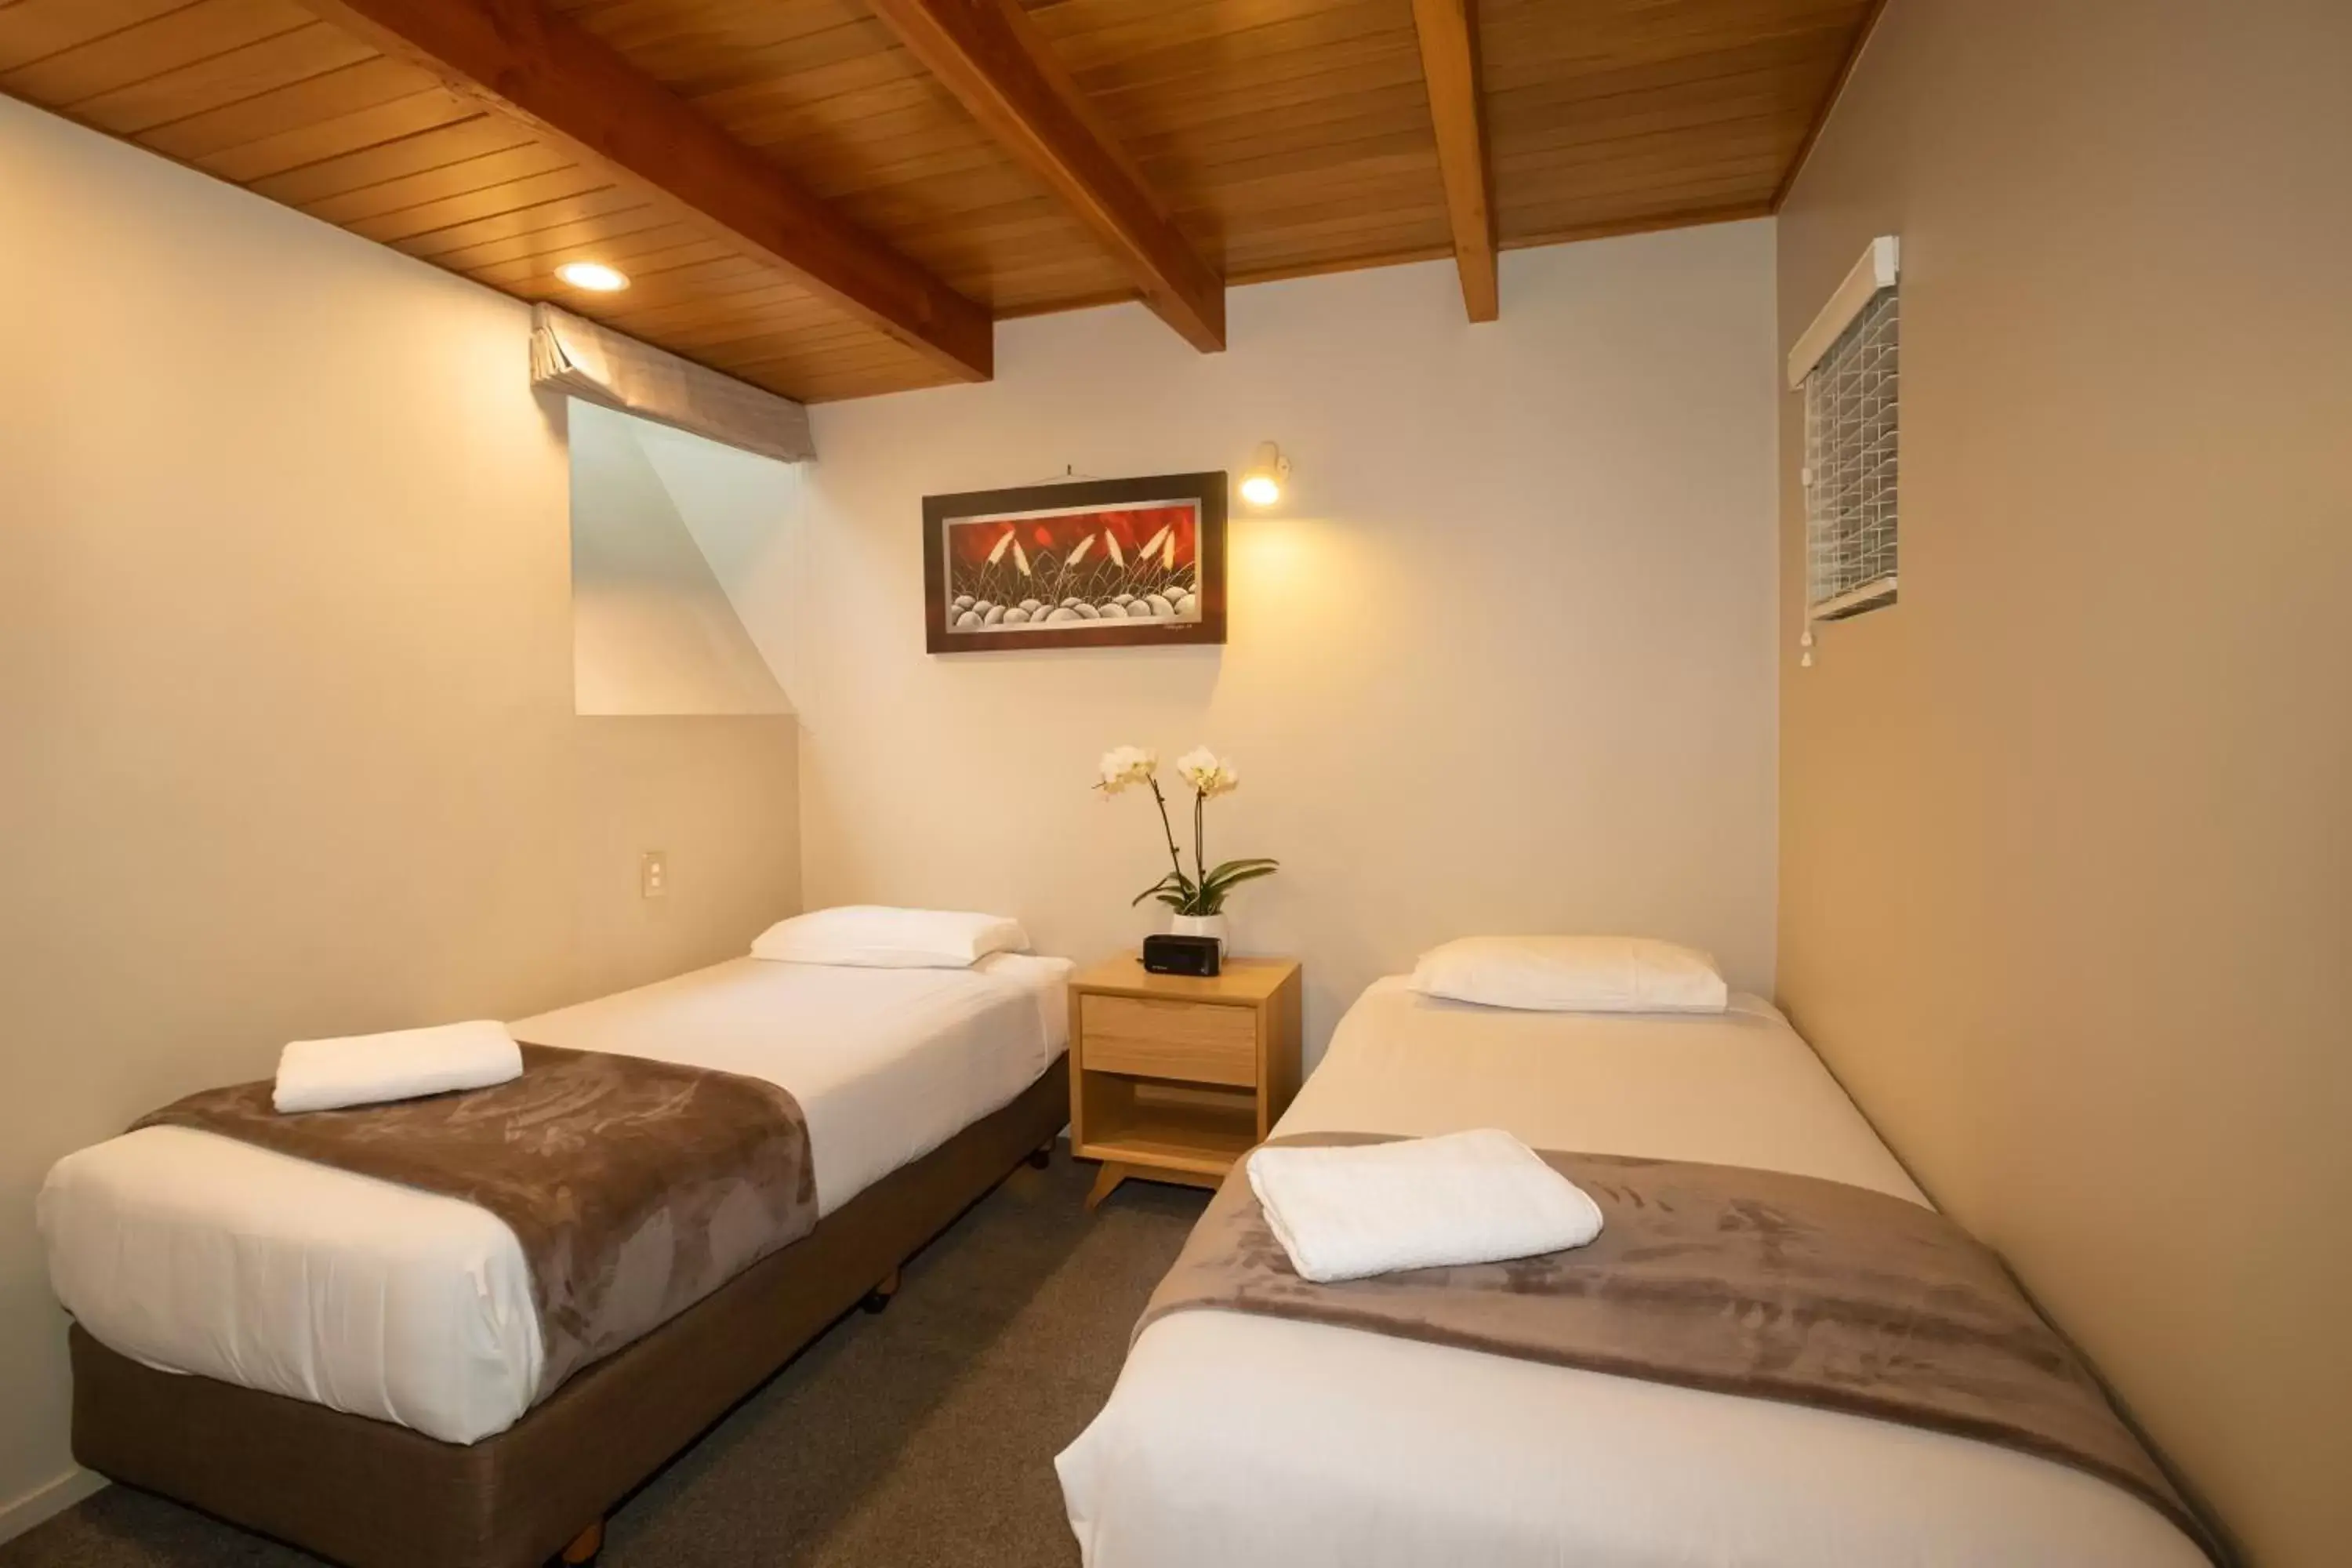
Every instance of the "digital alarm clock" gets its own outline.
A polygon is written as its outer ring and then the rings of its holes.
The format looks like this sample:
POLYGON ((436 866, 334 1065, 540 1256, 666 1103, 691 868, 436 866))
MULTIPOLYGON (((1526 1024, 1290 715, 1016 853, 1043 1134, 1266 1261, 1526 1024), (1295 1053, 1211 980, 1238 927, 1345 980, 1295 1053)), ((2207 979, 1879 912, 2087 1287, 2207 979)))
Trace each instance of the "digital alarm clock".
POLYGON ((1219 974, 1221 967, 1221 944, 1216 938, 1168 934, 1145 936, 1142 942, 1141 963, 1149 973, 1197 977, 1212 977, 1219 974))

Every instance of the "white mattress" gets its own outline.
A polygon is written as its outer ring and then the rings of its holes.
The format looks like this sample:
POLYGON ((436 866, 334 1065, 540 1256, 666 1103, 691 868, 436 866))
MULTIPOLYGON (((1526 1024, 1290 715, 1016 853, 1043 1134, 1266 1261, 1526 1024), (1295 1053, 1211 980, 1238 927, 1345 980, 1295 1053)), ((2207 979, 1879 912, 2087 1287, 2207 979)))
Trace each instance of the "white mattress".
MULTIPOLYGON (((1318 1324, 1211 1310, 1164 1318, 1139 1338, 1107 1408, 1057 1462, 1071 1522, 1090 1568, 1394 1568, 1475 1563, 1484 1568, 1681 1568, 1699 1564, 1771 1568, 1902 1564, 1908 1568, 2202 1568, 2204 1558, 2166 1519, 2131 1495, 2074 1469, 1989 1444, 1853 1415, 1578 1371, 1318 1324)), ((1767 1004, 1742 996, 1720 1017, 1507 1013, 1419 997, 1393 978, 1375 984, 1351 1011, 1276 1133, 1349 1131, 1420 1134, 1499 1125, 1538 1147, 1743 1164, 1838 1180, 1927 1202, 1806 1045, 1767 1004)))
MULTIPOLYGON (((61 1302, 101 1343, 153 1367, 205 1375, 404 1425, 445 1441, 468 1443, 505 1428, 532 1405, 542 1355, 524 1258, 511 1231, 488 1212, 460 1201, 323 1166, 194 1130, 155 1127, 71 1154, 50 1172, 37 1203, 52 1283, 61 1302)), ((791 1090, 806 1113, 820 1212, 825 1213, 1012 1100, 1040 1076, 1067 1041, 1066 961, 1001 953, 967 971, 849 969, 740 960, 516 1024, 517 1036, 535 1043, 646 1057, 766 1079, 791 1090)))

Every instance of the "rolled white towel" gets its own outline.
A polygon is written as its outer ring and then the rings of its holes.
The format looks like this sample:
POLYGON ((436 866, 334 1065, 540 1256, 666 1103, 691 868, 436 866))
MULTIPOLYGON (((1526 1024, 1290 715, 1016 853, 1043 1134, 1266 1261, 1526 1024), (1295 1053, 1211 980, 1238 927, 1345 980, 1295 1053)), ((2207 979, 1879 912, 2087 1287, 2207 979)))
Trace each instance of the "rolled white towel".
POLYGON ((505 1025, 492 1020, 467 1022, 357 1037, 291 1042, 282 1049, 272 1101, 280 1113, 335 1109, 494 1085, 520 1077, 523 1069, 520 1048, 505 1025))
POLYGON ((1601 1233, 1603 1216, 1592 1199, 1507 1131, 1485 1130, 1360 1146, 1261 1146, 1247 1158, 1247 1176, 1274 1233, 1301 1277, 1324 1284, 1406 1269, 1501 1261, 1585 1246, 1601 1233))

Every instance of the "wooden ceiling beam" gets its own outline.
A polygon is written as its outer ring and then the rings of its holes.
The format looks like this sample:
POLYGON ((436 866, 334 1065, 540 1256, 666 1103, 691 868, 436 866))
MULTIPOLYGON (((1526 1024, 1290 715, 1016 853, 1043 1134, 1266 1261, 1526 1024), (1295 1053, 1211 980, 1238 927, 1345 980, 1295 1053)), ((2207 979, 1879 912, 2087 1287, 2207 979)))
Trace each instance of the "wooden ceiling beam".
POLYGON ((391 55, 423 66, 458 91, 532 125, 594 167, 609 168, 655 199, 715 227, 808 288, 961 378, 985 381, 992 373, 992 321, 983 309, 861 228, 542 0, 305 0, 311 9, 391 55))
POLYGON ((1193 346, 1206 353, 1223 350, 1225 336, 1223 279, 1192 247, 1130 158, 1125 153, 1016 0, 866 0, 869 7, 994 139, 1043 179, 1113 253, 1141 291, 1145 302, 1193 346))
POLYGON ((1459 277, 1468 317, 1473 322, 1495 321, 1500 310, 1495 226, 1476 38, 1475 0, 1413 0, 1413 8, 1459 277))

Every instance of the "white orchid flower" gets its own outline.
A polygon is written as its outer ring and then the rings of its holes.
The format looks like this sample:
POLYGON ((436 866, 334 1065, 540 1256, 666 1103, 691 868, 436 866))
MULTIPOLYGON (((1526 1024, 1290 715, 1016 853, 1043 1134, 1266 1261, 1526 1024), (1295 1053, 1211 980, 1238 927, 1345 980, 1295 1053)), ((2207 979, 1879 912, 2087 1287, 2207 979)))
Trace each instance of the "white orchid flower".
POLYGON ((1146 783, 1157 773, 1158 761, 1155 752, 1135 746, 1120 746, 1104 753, 1098 764, 1099 777, 1096 786, 1108 795, 1118 794, 1129 786, 1146 783))
POLYGON ((1178 760, 1175 767, 1184 782, 1201 795, 1212 798, 1231 792, 1238 786, 1238 772, 1230 762, 1219 758, 1205 746, 1201 746, 1178 760))

